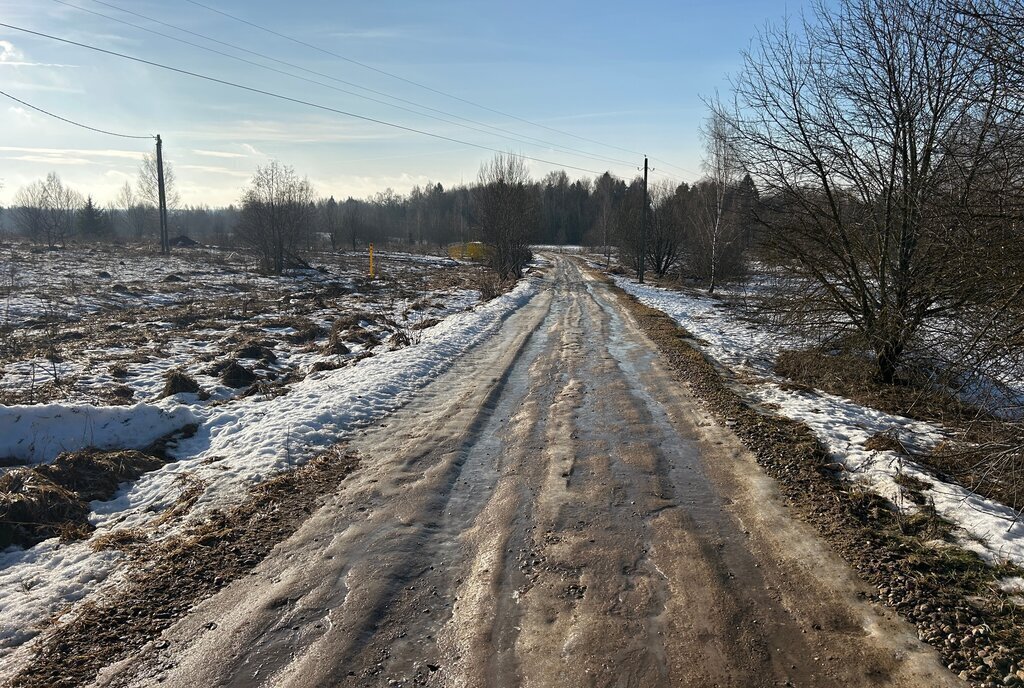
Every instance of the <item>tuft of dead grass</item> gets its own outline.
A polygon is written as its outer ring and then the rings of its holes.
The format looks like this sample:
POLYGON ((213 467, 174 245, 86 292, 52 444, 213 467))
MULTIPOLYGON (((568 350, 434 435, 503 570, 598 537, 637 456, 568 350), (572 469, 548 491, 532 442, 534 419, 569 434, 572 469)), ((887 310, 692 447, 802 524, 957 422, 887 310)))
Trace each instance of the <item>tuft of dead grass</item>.
POLYGON ((199 393, 200 389, 199 385, 196 380, 180 369, 173 369, 168 371, 165 377, 165 383, 160 396, 162 398, 181 393, 199 393))
POLYGON ((863 444, 865 448, 871 451, 890 451, 905 454, 910 454, 899 439, 895 432, 891 431, 883 431, 874 434, 866 440, 863 444))
POLYGON ((64 540, 85 538, 93 529, 86 518, 90 512, 89 502, 113 498, 121 482, 136 479, 145 473, 163 465, 167 460, 155 455, 132 450, 104 452, 92 448, 78 452, 62 453, 50 464, 15 469, 0 477, 0 549, 10 545, 29 547, 48 538, 60 537, 64 540))

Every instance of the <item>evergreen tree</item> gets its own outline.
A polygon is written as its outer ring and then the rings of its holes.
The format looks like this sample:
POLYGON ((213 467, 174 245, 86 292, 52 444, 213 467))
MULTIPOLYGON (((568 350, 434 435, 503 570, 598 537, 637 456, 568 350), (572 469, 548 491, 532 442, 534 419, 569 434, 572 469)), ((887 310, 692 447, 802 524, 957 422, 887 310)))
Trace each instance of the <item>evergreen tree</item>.
POLYGON ((86 241, 93 241, 108 238, 110 227, 107 215, 104 210, 95 204, 92 198, 88 196, 85 203, 78 212, 77 225, 79 236, 86 241))

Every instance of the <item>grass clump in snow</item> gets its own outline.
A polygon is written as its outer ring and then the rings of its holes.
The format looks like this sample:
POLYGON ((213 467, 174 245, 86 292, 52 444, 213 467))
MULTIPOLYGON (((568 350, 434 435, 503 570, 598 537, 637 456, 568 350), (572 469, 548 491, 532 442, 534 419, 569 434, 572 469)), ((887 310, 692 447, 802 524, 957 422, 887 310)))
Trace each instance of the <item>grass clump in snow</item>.
POLYGON ((29 547, 53 536, 68 540, 85 538, 93 529, 86 518, 90 512, 89 501, 111 499, 122 482, 136 479, 145 473, 161 466, 166 462, 165 458, 133 450, 109 452, 89 449, 83 451, 60 454, 51 464, 15 469, 0 477, 0 549, 10 545, 29 547))
POLYGON ((875 434, 868 438, 862 445, 867 449, 873 451, 888 451, 906 454, 908 453, 896 434, 891 431, 883 431, 875 434))
POLYGON ((181 393, 199 393, 200 389, 199 385, 196 380, 180 369, 173 369, 168 371, 165 377, 165 383, 160 396, 162 398, 181 393))
POLYGON ((236 361, 232 360, 220 371, 220 380, 224 385, 234 388, 239 388, 246 387, 256 382, 257 378, 254 372, 241 365, 236 361))

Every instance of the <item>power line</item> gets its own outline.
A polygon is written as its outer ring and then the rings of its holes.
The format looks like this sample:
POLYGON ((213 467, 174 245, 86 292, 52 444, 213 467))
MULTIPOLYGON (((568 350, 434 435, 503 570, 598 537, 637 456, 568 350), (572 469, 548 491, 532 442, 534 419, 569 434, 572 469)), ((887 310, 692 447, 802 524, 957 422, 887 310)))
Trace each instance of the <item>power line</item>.
POLYGON ((155 23, 182 32, 281 64, 395 100, 408 103, 422 109, 444 114, 494 130, 493 132, 408 108, 295 74, 152 29, 73 4, 64 0, 52 0, 59 4, 171 40, 256 67, 297 79, 342 93, 470 130, 489 135, 497 135, 508 140, 525 145, 536 145, 530 141, 552 148, 556 152, 588 158, 600 162, 627 165, 634 164, 628 161, 598 155, 528 136, 521 137, 503 129, 439 110, 368 88, 312 70, 257 52, 170 24, 101 0, 92 0, 97 3, 155 23))
POLYGON ((520 117, 440 90, 348 57, 296 38, 276 31, 229 13, 217 9, 196 0, 184 0, 189 3, 270 34, 331 56, 428 91, 523 123, 604 147, 636 155, 644 155, 639 152, 581 136, 520 117))
POLYGON ((666 161, 662 159, 651 157, 650 160, 654 161, 666 166, 671 167, 684 173, 699 176, 697 172, 675 165, 666 161))
POLYGON ((207 81, 297 104, 397 129, 500 154, 508 154, 522 159, 584 172, 597 175, 602 173, 589 169, 555 162, 518 153, 511 153, 487 146, 363 115, 245 85, 137 57, 14 25, 0 23, 0 27, 11 29, 32 35, 83 48, 207 81))
POLYGON ((108 135, 129 139, 154 139, 152 135, 143 136, 122 134, 101 129, 83 124, 58 115, 31 104, 1 90, 0 94, 27 107, 46 115, 69 124, 91 131, 108 135))

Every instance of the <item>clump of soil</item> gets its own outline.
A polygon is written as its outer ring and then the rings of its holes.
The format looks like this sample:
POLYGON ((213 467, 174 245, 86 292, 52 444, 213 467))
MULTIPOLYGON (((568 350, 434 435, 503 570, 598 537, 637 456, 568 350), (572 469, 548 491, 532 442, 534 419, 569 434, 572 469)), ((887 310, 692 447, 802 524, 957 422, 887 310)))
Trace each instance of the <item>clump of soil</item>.
POLYGON ((162 398, 181 393, 199 393, 200 389, 199 385, 196 380, 180 369, 172 369, 166 374, 165 383, 160 396, 162 398))
POLYGON ((328 343, 321 349, 321 353, 325 355, 347 355, 351 352, 348 346, 340 339, 336 339, 332 336, 328 343))
POLYGON ((307 321, 296 327, 296 332, 288 335, 287 339, 294 344, 302 344, 312 342, 324 334, 324 328, 311 321, 307 321))
POLYGON ((376 322, 375 316, 369 313, 363 312, 358 312, 340 316, 333 321, 332 326, 332 337, 343 331, 364 327, 363 322, 371 324, 376 322))
POLYGON ((236 358, 258 360, 264 363, 272 363, 277 360, 277 356, 271 348, 264 344, 256 340, 251 340, 240 345, 235 351, 236 358))
POLYGON ((317 361, 311 366, 310 371, 312 373, 337 370, 343 365, 332 361, 317 361))
POLYGON ((375 333, 362 327, 358 327, 348 331, 344 336, 344 341, 355 344, 360 344, 369 349, 374 347, 380 344, 380 337, 375 333))
POLYGON ((392 334, 388 341, 389 345, 392 350, 402 348, 411 344, 411 339, 404 331, 398 330, 392 334))
POLYGON ((225 385, 234 388, 239 388, 248 386, 254 383, 258 379, 254 372, 241 365, 236 361, 231 361, 220 371, 220 380, 225 385))
POLYGON ((123 384, 113 384, 102 390, 102 397, 114 404, 122 404, 130 402, 134 397, 135 391, 130 387, 123 384))

